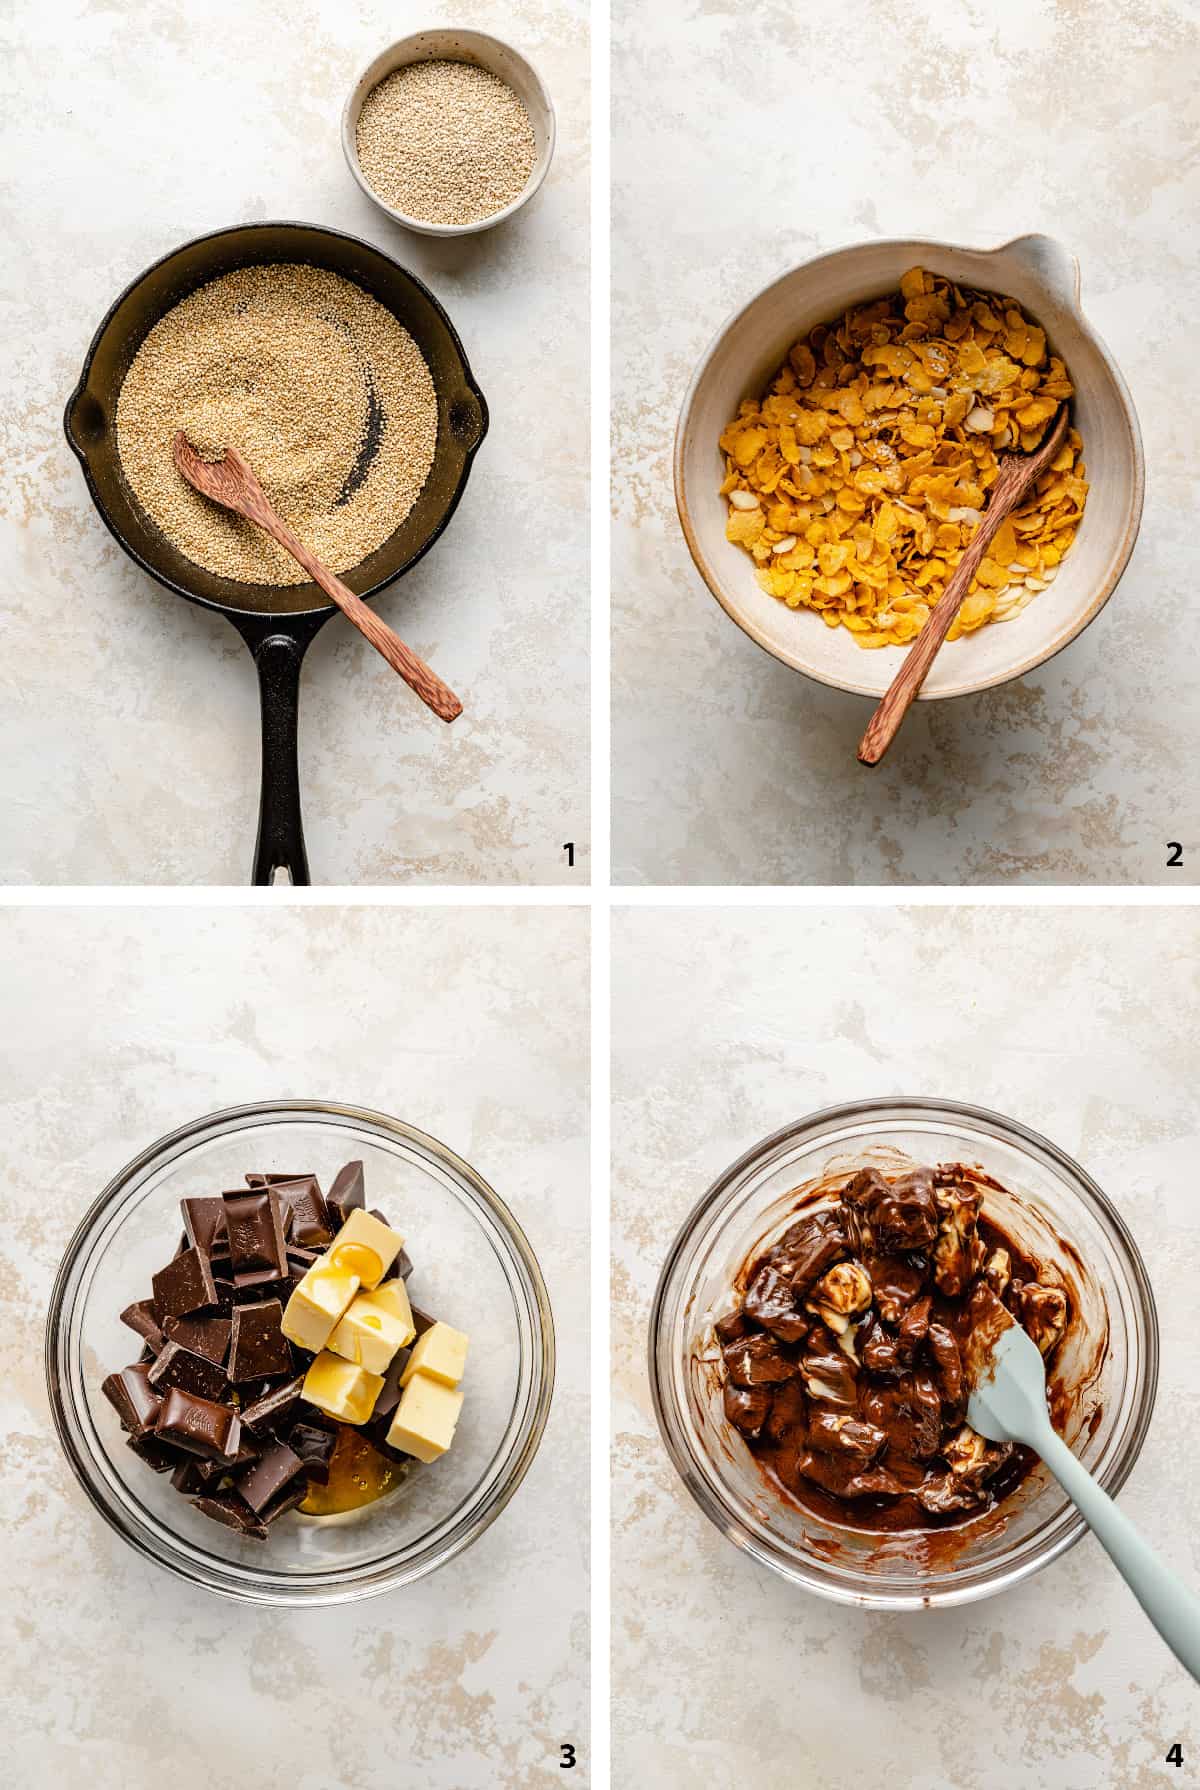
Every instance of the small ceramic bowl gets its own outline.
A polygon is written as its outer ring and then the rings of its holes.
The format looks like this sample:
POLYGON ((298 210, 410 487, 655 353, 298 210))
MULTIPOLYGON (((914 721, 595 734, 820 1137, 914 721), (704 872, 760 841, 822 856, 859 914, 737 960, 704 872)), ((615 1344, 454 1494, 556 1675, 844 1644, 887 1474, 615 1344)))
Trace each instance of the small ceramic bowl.
POLYGON ((1074 639, 1102 609, 1121 577, 1136 539, 1143 506, 1144 466, 1138 420, 1122 375, 1080 309, 1079 264, 1060 244, 1042 235, 1025 235, 988 252, 919 239, 865 243, 817 257, 776 280, 727 322, 700 361, 684 400, 675 439, 674 470, 677 507, 692 557, 715 598, 748 635, 780 661, 826 685, 871 697, 883 695, 906 656, 904 646, 862 650, 845 628, 829 629, 814 613, 791 610, 759 588, 749 556, 725 539, 727 502, 718 492, 725 470, 717 439, 743 399, 761 394, 794 342, 819 323, 896 289, 905 270, 916 265, 981 291, 1010 296, 1045 329, 1050 348, 1064 360, 1076 389, 1072 420, 1080 432, 1090 489, 1080 530, 1053 583, 1010 622, 988 625, 942 648, 919 693, 922 701, 961 695, 1017 679, 1044 663, 1074 639))
POLYGON ((428 29, 403 37, 374 58, 355 84, 343 111, 341 136, 344 153, 351 172, 366 196, 394 221, 415 232, 442 237, 466 236, 489 229, 511 217, 537 193, 548 171, 555 147, 556 125, 554 109, 548 92, 532 64, 504 40, 473 30, 428 29), (420 61, 449 60, 477 65, 503 80, 525 105, 534 131, 536 151, 534 166, 523 189, 507 206, 485 218, 463 225, 438 224, 408 215, 387 204, 369 184, 357 155, 357 125, 365 97, 383 80, 398 69, 420 61))

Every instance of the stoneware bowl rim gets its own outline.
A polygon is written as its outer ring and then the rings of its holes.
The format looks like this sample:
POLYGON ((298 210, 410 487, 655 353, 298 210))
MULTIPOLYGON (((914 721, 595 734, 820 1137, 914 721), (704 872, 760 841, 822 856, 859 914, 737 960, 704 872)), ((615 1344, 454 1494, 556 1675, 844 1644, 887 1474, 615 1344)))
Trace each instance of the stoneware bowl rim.
MULTIPOLYGON (((420 234, 450 238, 477 234, 506 221, 529 202, 539 190, 551 165, 556 145, 556 113, 548 90, 533 62, 511 44, 493 34, 473 29, 437 26, 408 33, 376 54, 358 76, 345 102, 341 123, 341 142, 349 170, 364 194, 386 215, 405 228, 420 234), (359 163, 356 138, 358 118, 367 95, 390 74, 417 61, 440 59, 473 60, 511 85, 501 67, 507 57, 525 73, 542 118, 532 118, 536 134, 540 123, 545 140, 524 188, 506 207, 484 218, 462 225, 440 224, 415 218, 389 205, 369 184, 359 163), (451 54, 454 46, 474 54, 467 58, 451 54)), ((520 96, 529 110, 529 95, 520 96)))
MULTIPOLYGON (((807 661, 803 641, 789 654, 767 637, 743 604, 735 600, 705 551, 689 501, 685 460, 691 440, 692 416, 716 356, 728 337, 766 297, 798 276, 868 251, 929 250, 931 255, 996 257, 1033 248, 1045 249, 1069 275, 1069 289, 1057 295, 1101 363, 1117 401, 1126 433, 1133 474, 1122 504, 1121 539, 1100 583, 1081 610, 1051 638, 1008 669, 952 679, 941 687, 922 689, 917 700, 931 701, 971 694, 1015 680, 1039 668, 1078 637, 1106 605, 1126 569, 1139 532, 1144 502, 1145 471, 1141 433, 1133 400, 1116 362, 1081 309, 1079 260, 1055 239, 1042 232, 1024 232, 985 248, 914 235, 864 239, 822 252, 788 268, 764 284, 724 319, 696 364, 681 405, 673 443, 673 473, 676 508, 691 558, 713 597, 742 631, 773 658, 817 682, 854 694, 879 699, 901 661, 895 652, 860 653, 866 673, 874 662, 887 669, 885 677, 846 677, 807 661)), ((1020 627, 1020 617, 996 631, 1020 627)))

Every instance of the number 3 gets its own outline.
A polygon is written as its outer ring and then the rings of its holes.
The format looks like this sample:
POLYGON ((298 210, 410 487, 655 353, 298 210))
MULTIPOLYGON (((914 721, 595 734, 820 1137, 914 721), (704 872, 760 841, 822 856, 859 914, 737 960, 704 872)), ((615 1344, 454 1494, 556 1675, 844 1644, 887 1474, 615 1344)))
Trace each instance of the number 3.
POLYGON ((575 1746, 571 1744, 562 1744, 561 1749, 563 1757, 560 1761, 560 1769, 571 1769, 577 1764, 575 1746))

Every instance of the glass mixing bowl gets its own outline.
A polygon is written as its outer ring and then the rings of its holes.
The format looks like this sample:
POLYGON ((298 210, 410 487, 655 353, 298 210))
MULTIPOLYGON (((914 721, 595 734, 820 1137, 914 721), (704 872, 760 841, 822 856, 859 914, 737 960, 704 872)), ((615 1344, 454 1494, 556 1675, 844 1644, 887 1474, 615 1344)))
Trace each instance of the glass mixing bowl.
POLYGON ((223 1595, 260 1604, 313 1605, 355 1600, 412 1582, 466 1549, 499 1514, 518 1487, 540 1444, 551 1400, 554 1372, 553 1322, 543 1278, 527 1240, 503 1202, 471 1167, 440 1142, 395 1119, 334 1102, 291 1100, 232 1108, 183 1126, 139 1154, 104 1188, 74 1234, 56 1278, 46 1327, 46 1372, 54 1419, 67 1459, 97 1510, 132 1547, 182 1577, 223 1595), (179 1199, 239 1187, 246 1172, 288 1173, 312 1170, 326 1189, 339 1167, 352 1158, 363 1160, 368 1206, 377 1207, 405 1234, 416 1267, 410 1283, 417 1303, 473 1335, 466 1399, 452 1449, 430 1468, 414 1464, 384 1499, 352 1512, 316 1519, 291 1512, 273 1524, 267 1543, 250 1541, 204 1517, 131 1451, 100 1385, 106 1374, 138 1358, 139 1340, 118 1319, 125 1306, 149 1294, 151 1276, 172 1255, 181 1232, 179 1199))
POLYGON ((948 1101, 901 1098, 864 1101, 820 1111, 765 1139, 730 1167, 702 1197, 674 1241, 656 1289, 650 1321, 649 1367, 657 1421, 672 1461, 701 1510, 737 1545, 796 1584, 837 1601, 894 1611, 968 1602, 1014 1585, 1066 1551, 1086 1530, 1083 1520, 1041 1463, 996 1510, 957 1527, 950 1547, 941 1529, 936 1546, 920 1537, 872 1534, 822 1521, 768 1485, 739 1433, 725 1420, 712 1322, 730 1307, 730 1286, 745 1259, 785 1229, 798 1192, 864 1166, 899 1167, 904 1161, 977 1164, 1007 1190, 985 1198, 985 1210, 1056 1266, 1071 1285, 1076 1314, 1055 1363, 1079 1385, 1067 1411, 1065 1439, 1103 1487, 1115 1495, 1135 1463, 1151 1417, 1157 1380, 1158 1328, 1153 1296, 1139 1252, 1112 1204, 1081 1168, 1046 1139, 1000 1115, 948 1101))

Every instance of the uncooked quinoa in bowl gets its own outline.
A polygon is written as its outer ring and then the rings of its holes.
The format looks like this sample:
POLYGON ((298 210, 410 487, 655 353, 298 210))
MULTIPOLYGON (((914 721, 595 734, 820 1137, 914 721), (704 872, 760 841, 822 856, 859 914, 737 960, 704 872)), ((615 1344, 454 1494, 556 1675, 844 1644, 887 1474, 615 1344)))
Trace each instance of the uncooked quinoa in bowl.
POLYGON ((343 149, 352 174, 364 192, 396 222, 424 234, 451 236, 478 232, 507 219, 534 196, 547 172, 554 147, 554 110, 540 78, 524 57, 499 39, 474 31, 437 30, 415 33, 377 56, 359 79, 347 103, 342 124, 343 149))

